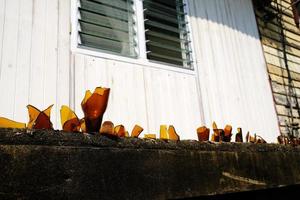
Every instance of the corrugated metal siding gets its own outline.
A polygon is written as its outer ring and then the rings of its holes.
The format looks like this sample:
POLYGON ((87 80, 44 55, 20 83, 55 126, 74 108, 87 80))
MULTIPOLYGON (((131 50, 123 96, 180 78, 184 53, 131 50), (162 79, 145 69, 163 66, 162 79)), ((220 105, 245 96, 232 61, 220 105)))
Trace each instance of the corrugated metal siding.
POLYGON ((26 105, 30 103, 40 108, 44 108, 50 104, 55 103, 52 118, 56 127, 60 129, 59 116, 59 109, 62 104, 71 105, 82 118, 80 103, 84 95, 84 91, 100 85, 112 88, 110 100, 104 120, 111 120, 117 124, 122 123, 130 130, 136 122, 146 128, 145 132, 158 133, 160 124, 174 124, 182 138, 196 138, 195 128, 204 123, 201 119, 201 105, 200 90, 202 95, 205 119, 209 126, 214 119, 222 126, 230 122, 234 127, 241 126, 246 130, 259 133, 269 140, 278 134, 278 129, 270 89, 267 78, 265 65, 256 27, 255 20, 250 0, 189 0, 194 43, 197 59, 198 72, 194 73, 183 73, 175 70, 159 69, 145 63, 130 63, 101 58, 76 53, 70 54, 70 0, 0 0, 0 28, 0 53, 0 91, 2 95, 0 99, 0 115, 20 121, 27 121, 27 114, 26 105))
POLYGON ((52 120, 55 124, 59 123, 59 105, 64 104, 69 104, 69 90, 70 86, 69 81, 70 55, 70 2, 65 0, 40 0, 36 1, 30 0, 0 0, 0 89, 1 93, 0 104, 0 115, 8 117, 20 121, 25 121, 28 119, 26 105, 29 103, 41 108, 45 108, 49 105, 55 103, 52 113, 52 120))
POLYGON ((289 86, 288 75, 284 60, 283 49, 281 42, 280 30, 280 26, 276 18, 266 24, 263 19, 264 12, 256 10, 256 15, 258 23, 268 68, 269 75, 272 81, 273 95, 276 103, 276 107, 281 133, 285 136, 288 132, 287 125, 291 123, 293 118, 293 122, 300 123, 300 117, 297 110, 296 97, 300 103, 300 31, 296 26, 293 17, 290 0, 273 0, 272 6, 266 10, 277 13, 277 1, 279 4, 279 10, 284 10, 282 17, 282 22, 286 43, 287 60, 292 81, 292 85, 289 86), (289 104, 288 96, 292 96, 291 98, 293 107, 291 111, 289 104), (289 87, 293 92, 295 94, 290 94, 289 87))
POLYGON ((194 36, 197 61, 205 119, 206 123, 211 124, 214 119, 222 127, 227 123, 231 124, 235 127, 239 126, 243 127, 244 132, 247 131, 261 135, 268 141, 274 141, 279 132, 272 96, 267 74, 265 62, 257 28, 251 0, 190 0, 190 5, 192 24, 194 28, 194 36))
POLYGON ((74 63, 75 73, 75 110, 81 117, 82 115, 80 104, 83 98, 85 89, 92 89, 99 85, 103 85, 112 89, 108 106, 104 119, 113 121, 116 124, 123 123, 130 131, 136 122, 145 128, 145 132, 155 133, 159 133, 159 126, 162 124, 173 124, 182 138, 196 138, 195 128, 201 124, 197 84, 195 75, 180 73, 162 69, 158 69, 148 66, 128 63, 76 54, 74 63))

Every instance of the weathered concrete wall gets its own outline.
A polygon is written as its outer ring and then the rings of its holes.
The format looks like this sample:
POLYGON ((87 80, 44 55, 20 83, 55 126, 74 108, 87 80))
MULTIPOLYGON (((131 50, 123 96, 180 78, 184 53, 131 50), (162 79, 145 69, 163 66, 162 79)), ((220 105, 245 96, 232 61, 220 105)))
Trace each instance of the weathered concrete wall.
POLYGON ((4 129, 0 129, 0 198, 43 199, 59 199, 64 198, 75 199, 165 199, 194 197, 205 195, 220 194, 270 188, 300 183, 300 148, 268 144, 255 145, 251 144, 238 144, 234 143, 226 144, 199 143, 195 141, 167 142, 159 140, 146 140, 130 138, 125 139, 70 133, 64 133, 56 131, 45 132, 41 131, 28 131, 4 129))

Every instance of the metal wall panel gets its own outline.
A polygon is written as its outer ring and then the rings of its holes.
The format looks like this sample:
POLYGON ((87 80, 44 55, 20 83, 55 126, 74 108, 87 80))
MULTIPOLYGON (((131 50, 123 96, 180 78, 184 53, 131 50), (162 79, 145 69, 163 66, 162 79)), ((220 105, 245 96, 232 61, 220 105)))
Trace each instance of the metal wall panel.
POLYGON ((269 142, 274 141, 279 134, 279 130, 273 101, 264 58, 258 32, 251 0, 190 0, 190 9, 196 53, 203 105, 205 120, 206 124, 211 124, 215 120, 222 128, 227 123, 232 124, 235 128, 239 126, 243 128, 244 132, 256 133, 262 136, 269 142))
POLYGON ((196 71, 189 73, 178 70, 172 70, 170 66, 158 68, 148 62, 125 62, 85 55, 81 53, 71 53, 70 47, 71 1, 63 0, 0 0, 0 116, 5 116, 20 121, 28 121, 26 106, 29 102, 40 108, 45 108, 50 104, 55 103, 52 114, 52 120, 56 128, 60 128, 59 111, 61 105, 65 104, 73 107, 80 117, 82 116, 80 104, 86 89, 93 89, 99 85, 113 88, 104 120, 113 120, 116 124, 123 123, 130 131, 135 123, 142 125, 147 133, 159 133, 159 124, 173 124, 182 138, 196 138, 195 129, 202 124, 210 125, 214 119, 221 127, 228 123, 235 127, 240 126, 246 131, 256 132, 264 137, 269 141, 274 141, 279 131, 262 51, 252 7, 250 0, 189 0, 190 16, 193 38, 193 44, 196 56, 196 71), (200 117, 203 109, 205 121, 200 117))

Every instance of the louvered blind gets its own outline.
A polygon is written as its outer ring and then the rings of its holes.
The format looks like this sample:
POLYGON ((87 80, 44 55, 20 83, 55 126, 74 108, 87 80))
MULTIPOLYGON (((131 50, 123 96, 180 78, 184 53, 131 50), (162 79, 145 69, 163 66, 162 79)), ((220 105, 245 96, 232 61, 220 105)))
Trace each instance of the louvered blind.
POLYGON ((90 48, 103 50, 113 52, 119 54, 133 57, 137 55, 136 50, 137 43, 135 38, 136 33, 134 27, 135 23, 134 19, 133 0, 79 0, 80 4, 79 9, 78 7, 80 16, 78 20, 79 26, 79 45, 90 48))
POLYGON ((144 0, 143 2, 145 23, 146 49, 147 47, 147 59, 152 60, 174 64, 183 68, 193 69, 192 64, 189 35, 188 28, 186 20, 186 13, 184 12, 184 8, 185 4, 183 4, 182 0, 144 0))

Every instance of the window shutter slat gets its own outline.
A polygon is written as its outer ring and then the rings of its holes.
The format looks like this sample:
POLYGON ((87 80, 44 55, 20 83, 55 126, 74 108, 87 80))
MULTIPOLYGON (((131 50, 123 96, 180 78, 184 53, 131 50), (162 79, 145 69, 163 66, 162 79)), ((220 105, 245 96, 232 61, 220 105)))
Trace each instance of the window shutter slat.
POLYGON ((136 57, 137 53, 136 48, 137 45, 136 40, 136 33, 134 27, 135 23, 134 16, 135 14, 132 8, 133 4, 134 3, 130 0, 79 0, 80 4, 78 10, 80 15, 78 20, 79 30, 79 45, 83 47, 102 50, 112 52, 123 55, 128 56, 136 57))
POLYGON ((177 65, 182 68, 193 69, 192 63, 192 54, 190 46, 189 32, 187 26, 186 15, 184 11, 184 6, 182 0, 144 0, 143 3, 144 8, 145 28, 146 29, 145 34, 147 42, 146 44, 147 54, 147 58, 151 60, 173 64, 177 65))

